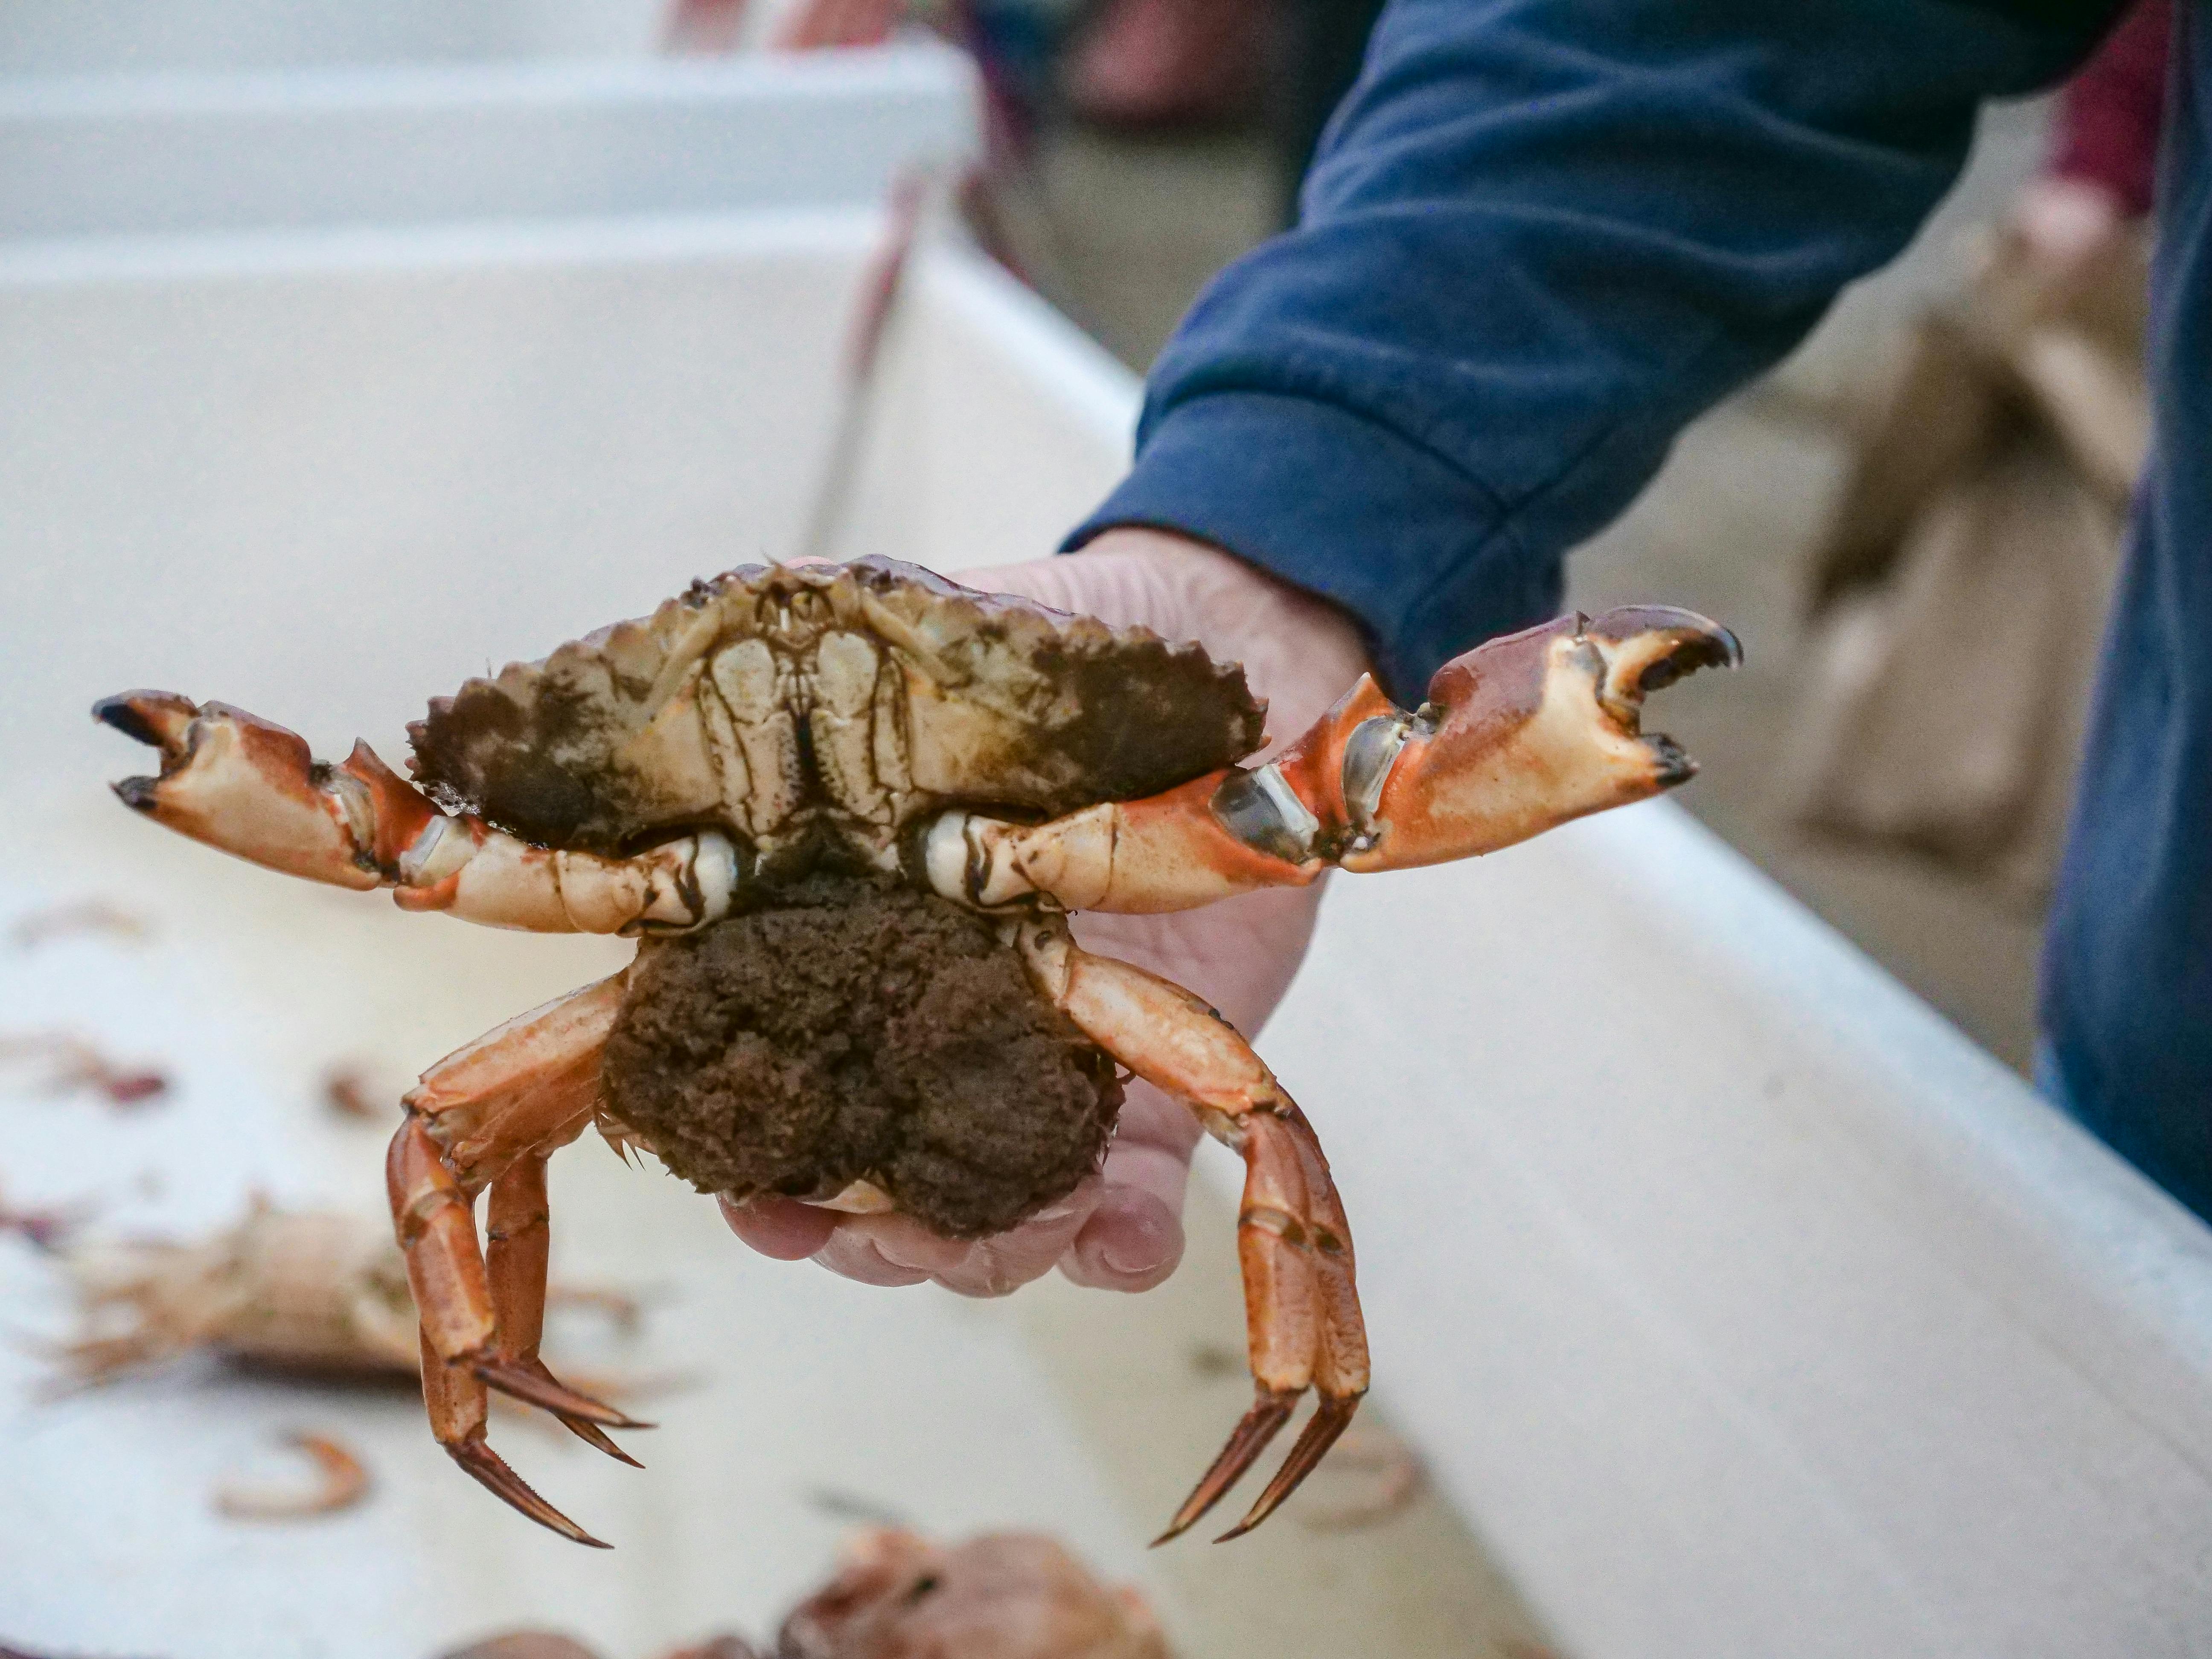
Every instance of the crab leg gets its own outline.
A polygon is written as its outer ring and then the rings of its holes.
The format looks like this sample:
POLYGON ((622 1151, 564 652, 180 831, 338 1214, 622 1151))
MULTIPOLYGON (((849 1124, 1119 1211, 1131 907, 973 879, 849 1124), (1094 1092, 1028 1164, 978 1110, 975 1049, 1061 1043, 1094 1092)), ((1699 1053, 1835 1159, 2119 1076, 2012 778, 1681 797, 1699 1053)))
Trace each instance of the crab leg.
POLYGON ((197 705, 175 693, 139 690, 101 701, 94 717, 161 751, 160 775, 129 778, 113 787, 124 803, 180 833, 281 872, 362 890, 391 885, 402 908, 445 911, 478 923, 534 931, 634 933, 690 928, 725 915, 740 877, 737 850, 724 836, 706 830, 621 859, 532 846, 470 814, 447 815, 360 743, 342 766, 317 762, 298 734, 221 702, 197 705))
POLYGON ((1741 650, 1727 629, 1686 611, 1636 607, 1567 618, 1486 643, 1441 668, 1419 711, 1397 709, 1367 676, 1279 759, 1250 770, 1232 767, 1147 799, 1102 805, 1030 826, 952 811, 932 823, 922 845, 928 882, 940 895, 988 909, 1042 894, 1064 908, 1137 913, 1183 910, 1263 886, 1306 884, 1332 864, 1357 872, 1413 866, 1492 852, 1582 815, 1646 798, 1689 779, 1696 768, 1668 738, 1640 732, 1644 696, 1699 667, 1738 663, 1741 650))
POLYGON ((616 1427, 647 1427, 557 1382, 535 1358, 544 1299, 543 1153, 580 1132, 598 1109, 600 1050, 620 1007, 625 976, 615 975, 507 1024, 434 1066, 404 1100, 408 1112, 387 1156, 387 1187, 396 1228, 422 1323, 424 1395, 434 1434, 471 1476, 526 1516, 579 1542, 605 1547, 544 1501, 490 1449, 484 1436, 489 1385, 571 1419, 616 1427), (476 1233, 472 1200, 487 1184, 494 1188, 496 1273, 489 1269, 476 1233), (519 1320, 514 1339, 501 1335, 502 1313, 519 1320))
MULTIPOLYGON (((497 1330, 496 1368, 566 1391, 539 1356, 547 1296, 550 1250, 550 1210, 546 1190, 546 1165, 553 1146, 549 1141, 517 1159, 491 1182, 487 1200, 485 1255, 489 1297, 497 1330)), ((643 1467, 590 1420, 555 1407, 547 1407, 574 1434, 606 1455, 635 1468, 643 1467)), ((589 1121, 580 1117, 563 1133, 580 1132, 589 1121)))
POLYGON ((1196 1523, 1252 1466, 1311 1387, 1320 1406, 1276 1474, 1224 1541, 1249 1531, 1266 1519, 1313 1469, 1350 1421, 1369 1382, 1368 1358, 1350 1229, 1317 1139, 1298 1108, 1238 1033, 1192 993, 1126 963, 1089 954, 1075 945, 1058 917, 1041 916, 1018 923, 1015 942, 1036 983, 1085 1034, 1133 1073, 1188 1104, 1212 1133, 1239 1153, 1248 1166, 1238 1222, 1238 1248, 1247 1304, 1249 1356, 1255 1382, 1255 1403, 1158 1541, 1165 1542, 1196 1523))

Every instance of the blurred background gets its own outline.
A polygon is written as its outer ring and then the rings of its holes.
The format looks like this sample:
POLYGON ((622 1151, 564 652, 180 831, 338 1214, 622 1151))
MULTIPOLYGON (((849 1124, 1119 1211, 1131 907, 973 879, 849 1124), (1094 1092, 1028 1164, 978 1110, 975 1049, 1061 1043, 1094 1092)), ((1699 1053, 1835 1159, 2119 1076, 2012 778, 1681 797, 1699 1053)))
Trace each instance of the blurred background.
MULTIPOLYGON (((435 1053, 600 968, 596 941, 462 940, 141 839, 95 787, 127 763, 80 718, 91 696, 166 678, 299 724, 326 754, 363 731, 389 755, 416 701, 481 661, 529 656, 689 577, 764 553, 884 551, 951 568, 1036 556, 1113 481, 1143 371, 1213 271, 1295 219, 1297 184, 1374 19, 1365 0, 67 0, 0 8, 0 527, 21 601, 5 689, 27 718, 9 730, 6 1079, 31 1127, 0 1167, 5 1307, 50 1343, 79 1316, 53 1258, 70 1226, 233 1240, 249 1189, 374 1214, 380 1101, 435 1053)), ((877 1295, 724 1252, 710 1209, 583 1154, 571 1260, 645 1297, 646 1346, 615 1360, 699 1376, 663 1413, 714 1437, 649 1486, 584 1489, 641 1542, 614 1571, 509 1533, 429 1449, 413 1401, 187 1372, 182 1400, 135 1384, 52 1403, 44 1361, 8 1359, 24 1444, 0 1504, 0 1638, 40 1652, 422 1654, 490 1626, 552 1620, 624 1655, 721 1620, 769 1630, 858 1522, 1053 1527, 1106 1575, 1139 1583, 1186 1655, 1493 1655, 1664 1650, 1589 1618, 1547 1561, 1608 1559, 1597 1524, 1546 1554, 1468 1494, 1410 1387, 1403 1416, 1386 1390, 1310 1516, 1224 1552, 1139 1548, 1243 1397, 1230 1188, 1200 1185, 1187 1265, 1164 1291, 1110 1310, 1054 1280, 1000 1308, 877 1295), (208 1513, 212 1480, 310 1419, 340 1420, 380 1483, 365 1511, 276 1534, 208 1513), (930 1431, 880 1409, 887 1377, 915 1390, 930 1431), (211 1623, 240 1597, 261 1607, 234 1648, 211 1623), (731 1515, 730 1481, 773 1495, 731 1515)), ((1635 509, 1571 562, 1576 604, 1680 603, 1726 619, 1749 645, 1749 667, 1669 702, 1664 720, 1705 768, 1680 803, 2008 1068, 2029 1063, 2037 941, 2124 501, 2142 453, 2141 231, 2159 86, 2155 21, 2124 34, 2074 89, 1987 112, 1967 174, 1905 258, 1851 293, 1790 362, 1696 426, 1635 509)), ((1282 1039, 1318 1071, 1378 1029, 1343 968, 1304 980, 1282 1039)), ((1376 1304, 1422 1324, 1434 1287, 1390 1278, 1438 1206, 1376 1222, 1376 1304)), ((1438 1068, 1471 1064, 1503 1120, 1552 1092, 1548 1073, 1471 1037, 1438 1068)), ((1595 840, 1560 865, 1497 860, 1534 901, 1627 866, 1595 840)), ((1715 1053, 1763 1111, 1815 1066, 1715 1053)), ((1631 1010, 1583 1058, 1617 1081, 1650 1050, 1631 1010)), ((1504 1204, 1485 1252, 1509 1274, 1540 1258, 1504 1204)))

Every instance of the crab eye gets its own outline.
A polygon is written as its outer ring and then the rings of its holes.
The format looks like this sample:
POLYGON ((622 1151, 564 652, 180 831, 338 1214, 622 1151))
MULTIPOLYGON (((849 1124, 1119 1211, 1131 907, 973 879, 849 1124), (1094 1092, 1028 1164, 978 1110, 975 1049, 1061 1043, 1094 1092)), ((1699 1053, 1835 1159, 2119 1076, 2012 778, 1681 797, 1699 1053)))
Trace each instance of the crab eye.
POLYGON ((789 612, 793 621, 802 625, 811 626, 818 624, 826 619, 828 610, 827 602, 820 592, 812 589, 802 589, 792 595, 788 603, 789 612))

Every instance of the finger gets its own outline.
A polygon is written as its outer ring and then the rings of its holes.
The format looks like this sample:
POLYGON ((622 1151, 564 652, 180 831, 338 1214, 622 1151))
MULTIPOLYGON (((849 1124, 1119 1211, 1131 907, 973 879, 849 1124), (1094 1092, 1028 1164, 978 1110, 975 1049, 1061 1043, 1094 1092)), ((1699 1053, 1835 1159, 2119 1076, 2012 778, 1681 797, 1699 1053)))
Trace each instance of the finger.
POLYGON ((961 1294, 976 1297, 1000 1297, 1048 1272, 1096 1207, 1103 1188, 1094 1176, 1069 1194, 1006 1233, 980 1240, 951 1240, 933 1231, 910 1217, 896 1214, 845 1218, 816 1260, 831 1269, 872 1284, 914 1284, 927 1279, 961 1294))
POLYGON ((939 1283, 962 1294, 980 1297, 1004 1295, 1048 1273, 1070 1247, 1103 1198, 1105 1188, 1101 1178, 1091 1176, 1065 1198, 1048 1206, 1011 1231, 973 1243, 964 1261, 953 1271, 935 1275, 939 1283))
POLYGON ((1152 1289, 1170 1277, 1179 1264, 1186 1243, 1180 1216, 1156 1194, 1137 1188, 1111 1188, 1059 1262, 1063 1275, 1076 1285, 1133 1293, 1152 1289))
POLYGON ((717 1198, 726 1224, 744 1244, 761 1254, 779 1261, 801 1260, 816 1255, 830 1239, 838 1217, 833 1212, 772 1194, 741 1202, 724 1194, 717 1198))
POLYGON ((1057 610, 1097 616, 1108 622, 1123 624, 1140 623, 1163 629, 1179 619, 1164 617, 1159 585, 1143 580, 1144 573, 1128 562, 1097 560, 1077 568, 1076 562, 1062 556, 1004 566, 953 573, 951 580, 987 591, 1018 594, 1057 610))
POLYGON ((836 1224, 826 1242, 811 1257, 816 1263, 839 1275, 865 1284, 889 1288, 927 1283, 929 1273, 890 1261, 862 1221, 873 1222, 878 1218, 847 1218, 836 1224))
POLYGON ((1200 1130, 1191 1113, 1148 1085, 1132 1084, 1115 1138, 1102 1173, 1105 1194, 1058 1265, 1070 1280, 1090 1287, 1133 1291, 1152 1288, 1169 1277, 1179 1263, 1185 1243, 1181 1218, 1190 1158, 1200 1130))

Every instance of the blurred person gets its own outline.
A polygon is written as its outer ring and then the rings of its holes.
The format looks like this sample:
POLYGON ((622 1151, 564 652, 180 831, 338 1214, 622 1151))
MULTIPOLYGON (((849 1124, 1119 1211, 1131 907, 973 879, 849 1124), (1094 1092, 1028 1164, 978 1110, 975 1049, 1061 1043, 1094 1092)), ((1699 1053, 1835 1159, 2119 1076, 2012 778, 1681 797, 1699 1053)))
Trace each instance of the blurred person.
POLYGON ((1277 186, 1279 224, 1295 222, 1297 192, 1328 117, 1353 83, 1382 0, 1105 0, 1073 41, 1060 79, 1066 106, 1079 120, 1126 131, 1170 131, 1229 125, 1257 116, 1267 142, 1277 186))
MULTIPOLYGON (((2052 86, 2081 64, 2113 24, 2116 6, 2067 0, 1392 0, 1304 187, 1302 223, 1231 266, 1203 294, 1151 374, 1132 471, 1063 546, 1079 556, 993 577, 1054 603, 1151 623, 1255 665, 1255 689, 1279 701, 1273 730, 1292 732, 1366 660, 1401 703, 1417 703, 1433 670, 1476 642, 1557 613, 1565 555, 1626 507, 1688 422, 1791 349, 1844 287, 1900 252, 1960 171, 1981 100, 2052 86)), ((2151 334, 2156 435, 2118 590, 2069 843, 2049 923, 2040 1010, 2045 1086, 2082 1121, 2202 1216, 2212 1211, 2212 0, 2176 0, 2151 334)), ((1195 1132, 1134 1098, 1099 1181, 1011 1235, 971 1245, 932 1238, 900 1218, 840 1218, 784 1201, 732 1212, 739 1235, 771 1255, 808 1255, 859 1279, 1002 1292, 1058 1261, 1078 1281, 1137 1290, 1164 1279, 1180 1254, 1182 1168, 1195 1132)), ((1287 981, 1311 915, 1219 906, 1180 917, 1115 919, 1110 949, 1172 972, 1253 1032, 1287 981)))
POLYGON ((2052 150, 2040 175, 2024 191, 2011 216, 2011 228, 2031 255, 2061 276, 2082 268, 2111 248, 2130 224, 2148 216, 2153 205, 2157 159, 2174 24, 2171 0, 2138 0, 2059 95, 2052 150))
POLYGON ((1964 287, 1905 325, 1842 427, 1848 462, 1827 522, 1808 561, 1806 632, 1798 645, 1797 702, 1775 801, 1813 838, 1929 860, 1992 902, 2040 918, 2057 875, 2111 592, 2121 565, 2127 517, 2150 446, 2150 397, 2143 374, 2148 236, 2172 19, 2168 0, 2140 0, 2057 99, 2047 161, 1996 232, 1963 238, 1964 287))
POLYGON ((1272 0, 1106 0, 1073 44, 1060 78, 1068 108, 1079 118, 1109 127, 1149 130, 1220 126, 1249 118, 1260 105, 1277 10, 1272 0))

